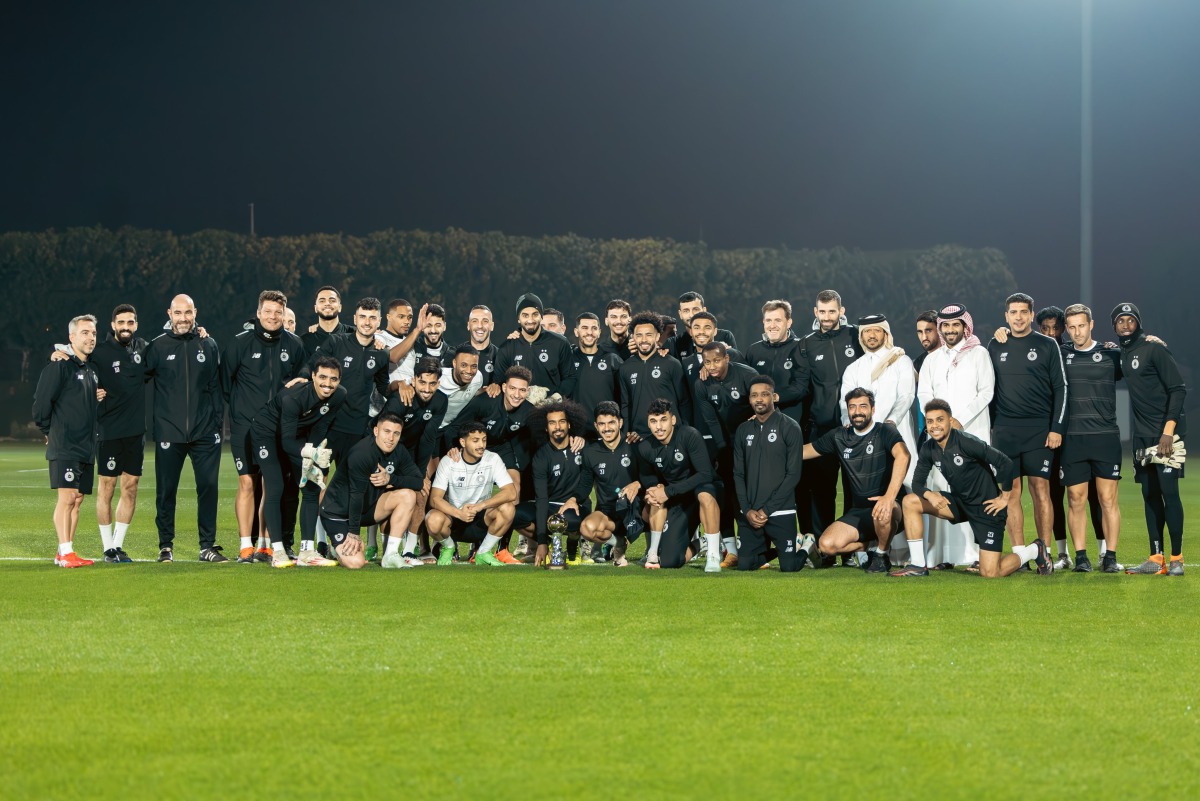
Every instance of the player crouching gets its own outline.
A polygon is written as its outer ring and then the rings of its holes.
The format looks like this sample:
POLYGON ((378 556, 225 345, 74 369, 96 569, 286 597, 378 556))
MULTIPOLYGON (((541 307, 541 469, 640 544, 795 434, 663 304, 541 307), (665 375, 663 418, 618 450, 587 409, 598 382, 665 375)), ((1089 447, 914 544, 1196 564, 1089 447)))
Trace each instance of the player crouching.
POLYGON ((402 419, 394 413, 385 411, 376 420, 371 437, 364 438, 350 449, 343 464, 339 464, 322 500, 320 511, 321 522, 333 545, 338 563, 351 570, 366 566, 365 550, 360 534, 362 522, 384 525, 393 535, 388 538, 382 563, 383 568, 415 567, 422 564, 420 560, 403 557, 399 550, 416 505, 417 492, 423 487, 423 477, 405 448, 399 447, 402 431, 402 419))
POLYGON ((463 424, 458 431, 459 448, 451 451, 440 461, 431 486, 426 526, 431 539, 441 544, 437 565, 449 565, 453 561, 457 539, 478 543, 474 560, 477 565, 499 566, 503 564, 493 553, 496 544, 511 531, 517 497, 516 487, 499 455, 487 449, 487 431, 483 424, 473 421, 463 424), (493 495, 493 485, 500 490, 493 495))

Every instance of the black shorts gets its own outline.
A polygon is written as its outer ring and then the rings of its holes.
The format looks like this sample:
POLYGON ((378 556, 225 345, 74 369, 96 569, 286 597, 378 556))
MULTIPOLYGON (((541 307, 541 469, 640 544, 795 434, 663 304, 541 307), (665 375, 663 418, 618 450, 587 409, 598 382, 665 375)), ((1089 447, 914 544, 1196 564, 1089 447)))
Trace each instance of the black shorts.
POLYGON ((481 543, 484 538, 489 532, 485 521, 486 511, 478 513, 472 521, 466 522, 451 517, 450 536, 457 542, 481 543))
POLYGON ((981 505, 970 505, 963 499, 948 492, 940 492, 948 501, 956 523, 968 522, 972 530, 977 546, 982 550, 1000 553, 1003 548, 1003 540, 1006 523, 1007 511, 1002 511, 1000 515, 994 516, 987 514, 981 505))
POLYGON ((1065 437, 1061 448, 1062 458, 1060 476, 1063 486, 1072 486, 1086 483, 1093 478, 1120 480, 1122 455, 1119 435, 1098 435, 1078 435, 1065 437))
POLYGON ((348 520, 341 520, 328 517, 324 514, 320 514, 320 521, 331 545, 335 548, 343 544, 350 533, 349 529, 348 520))
POLYGON ((853 508, 849 510, 835 522, 842 523, 855 529, 858 533, 858 542, 863 543, 878 539, 874 524, 873 508, 853 508))
POLYGON ((236 471, 239 476, 254 475, 260 472, 255 456, 258 449, 252 441, 252 431, 248 428, 232 428, 229 440, 230 448, 235 464, 236 471))
POLYGON ((97 462, 99 476, 114 477, 124 474, 139 476, 143 475, 144 457, 144 435, 136 435, 122 438, 100 441, 97 462))
MULTIPOLYGON (((1177 479, 1184 479, 1185 465, 1178 468, 1169 468, 1159 464, 1141 465, 1134 459, 1134 477, 1136 483, 1142 484, 1153 467, 1162 473, 1166 473, 1177 479)), ((1142 449, 1157 447, 1159 440, 1155 438, 1139 437, 1134 436, 1132 440, 1132 445, 1134 453, 1142 449)))
POLYGON ((501 458, 503 464, 506 470, 515 470, 519 472, 523 469, 516 449, 508 446, 501 446, 496 452, 501 458))
POLYGON ((1014 427, 995 427, 992 432, 992 445, 1014 461, 1019 467, 1019 475, 1050 479, 1053 472, 1053 451, 1044 445, 1049 434, 1049 429, 1037 429, 1014 427))
POLYGON ((51 460, 49 464, 50 485, 52 489, 74 489, 85 495, 92 494, 94 479, 94 465, 90 463, 56 460, 51 460))
MULTIPOLYGON (((522 529, 536 522, 536 500, 527 500, 517 504, 512 527, 516 529, 522 529)), ((568 526, 568 533, 578 533, 581 520, 590 513, 590 507, 584 503, 581 514, 573 510, 569 510, 563 514, 568 526)), ((551 515, 559 512, 562 503, 549 502, 549 506, 551 515)), ((613 516, 609 519, 617 520, 613 516)))

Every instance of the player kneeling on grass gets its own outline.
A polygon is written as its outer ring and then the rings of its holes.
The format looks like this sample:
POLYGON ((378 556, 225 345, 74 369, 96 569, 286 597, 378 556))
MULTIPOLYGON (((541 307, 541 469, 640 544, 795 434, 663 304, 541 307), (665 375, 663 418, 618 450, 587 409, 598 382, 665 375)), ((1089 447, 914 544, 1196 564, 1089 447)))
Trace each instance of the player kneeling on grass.
POLYGON ((546 521, 553 514, 561 514, 567 523, 568 557, 572 563, 578 563, 580 522, 590 513, 589 495, 591 486, 583 487, 583 459, 580 452, 586 443, 578 433, 586 430, 586 416, 581 407, 569 400, 540 405, 530 416, 527 424, 536 442, 543 441, 533 457, 531 471, 533 476, 534 500, 521 502, 517 507, 514 525, 523 535, 535 537, 537 543, 534 564, 540 566, 548 559, 550 541, 546 521))
POLYGON ((851 486, 851 500, 848 511, 820 534, 818 545, 821 553, 828 557, 866 550, 869 556, 864 571, 871 573, 885 573, 891 568, 887 553, 889 540, 899 529, 902 519, 898 497, 906 475, 910 456, 898 429, 891 423, 874 421, 875 397, 871 390, 856 386, 844 398, 851 427, 833 429, 804 447, 803 459, 814 459, 824 455, 836 455, 851 486))
POLYGON ((615 567, 625 567, 628 563, 625 555, 629 542, 643 530, 640 518, 632 518, 636 531, 631 532, 627 524, 631 514, 640 514, 640 505, 637 501, 641 488, 633 446, 627 443, 622 433, 623 423, 618 405, 610 400, 595 405, 594 422, 600 441, 586 444, 582 452, 582 473, 579 492, 586 498, 595 486, 596 510, 587 515, 578 526, 581 536, 595 544, 613 546, 612 563, 615 567))
POLYGON ((479 543, 475 556, 475 563, 492 566, 503 564, 492 552, 498 542, 510 534, 518 492, 499 455, 487 449, 487 431, 483 424, 471 421, 458 428, 458 458, 444 458, 440 461, 431 486, 426 525, 430 537, 441 544, 438 565, 449 565, 453 561, 457 539, 479 543), (500 490, 493 495, 493 485, 500 490))
POLYGON ((350 448, 343 464, 339 464, 322 500, 320 513, 321 521, 332 544, 338 561, 344 568, 360 569, 367 564, 360 532, 363 522, 384 525, 392 535, 388 539, 382 564, 384 568, 414 567, 422 564, 419 560, 402 557, 399 550, 416 504, 417 492, 422 489, 423 477, 405 448, 401 447, 402 421, 394 412, 384 412, 374 421, 373 436, 365 438, 350 448))
POLYGON ((647 414, 650 437, 638 442, 639 471, 646 485, 656 481, 645 490, 650 536, 645 565, 649 569, 681 567, 695 555, 689 537, 699 521, 704 527, 708 548, 705 572, 720 572, 720 511, 717 499, 721 494, 702 436, 695 428, 679 424, 669 400, 660 398, 650 402, 647 414))
POLYGON ((798 572, 803 568, 816 542, 810 533, 797 538, 795 518, 795 489, 801 474, 804 449, 803 436, 798 423, 776 409, 775 381, 767 375, 757 375, 749 381, 749 401, 754 417, 740 424, 733 435, 733 476, 737 496, 743 515, 739 528, 740 543, 737 566, 738 570, 758 570, 769 562, 769 548, 775 547, 781 572, 798 572))
POLYGON ((1039 537, 1030 545, 1014 546, 1011 554, 1001 554, 1009 496, 1013 483, 1014 462, 1003 453, 971 435, 952 427, 952 410, 946 401, 934 398, 924 406, 928 438, 919 448, 918 462, 913 479, 913 493, 905 497, 902 505, 911 559, 910 566, 890 574, 896 577, 928 576, 923 549, 924 514, 957 523, 969 522, 980 551, 980 575, 986 578, 1007 576, 1019 570, 1027 561, 1035 560, 1038 574, 1049 575, 1055 570, 1044 542, 1039 537), (932 467, 937 467, 951 489, 947 494, 929 490, 926 483, 932 467))

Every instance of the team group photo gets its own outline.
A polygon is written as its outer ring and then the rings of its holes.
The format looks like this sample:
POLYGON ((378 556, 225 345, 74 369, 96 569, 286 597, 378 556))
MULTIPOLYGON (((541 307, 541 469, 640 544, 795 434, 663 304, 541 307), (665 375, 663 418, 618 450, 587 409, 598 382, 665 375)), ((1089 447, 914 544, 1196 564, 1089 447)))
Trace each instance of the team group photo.
POLYGON ((315 322, 296 334, 297 316, 280 290, 261 291, 253 319, 224 347, 197 322, 197 306, 186 293, 171 298, 166 331, 148 342, 138 336, 138 310, 126 303, 114 308, 103 343, 96 315, 78 315, 39 378, 32 415, 45 436, 58 544, 54 564, 70 568, 93 564, 74 550, 82 503, 93 491, 104 563, 132 562, 124 547, 150 442, 155 480, 154 519, 160 563, 175 561, 176 506, 185 462, 195 471, 199 561, 292 567, 407 568, 463 562, 484 566, 629 565, 629 546, 645 535, 641 568, 679 568, 703 554, 704 571, 847 566, 909 579, 960 567, 988 578, 1021 570, 1092 572, 1089 541, 1103 573, 1127 571, 1117 560, 1122 518, 1115 498, 1124 460, 1115 387, 1126 386, 1132 411, 1132 476, 1141 489, 1149 548, 1128 573, 1183 576, 1185 383, 1165 342, 1144 330, 1136 303, 1115 306, 1100 335, 1091 309, 1081 304, 1036 309, 1032 296, 1017 292, 1004 299, 1004 325, 984 346, 964 305, 948 303, 913 320, 923 351, 914 359, 894 344, 891 321, 879 313, 848 319, 838 291, 821 291, 799 337, 789 300, 764 302, 762 336, 742 351, 696 290, 680 294, 675 315, 634 309, 622 298, 569 318, 530 291, 515 301, 518 330, 497 339, 491 307, 481 303, 456 316, 470 338, 451 346, 453 317, 439 304, 360 298, 346 323, 338 288, 325 285, 314 299, 315 322), (218 475, 225 441, 236 470, 237 557, 217 542, 218 475), (1023 490, 1032 501, 1031 542, 1026 543, 1023 490))
POLYGON ((345 799, 1020 801, 1200 798, 1200 558, 1194 540, 1200 493, 1188 478, 1188 418, 1199 416, 1200 100, 1200 3, 1102 0, 642 0, 630 2, 80 3, 18 3, 4 15, 0 264, 6 325, 0 328, 0 800, 345 799))

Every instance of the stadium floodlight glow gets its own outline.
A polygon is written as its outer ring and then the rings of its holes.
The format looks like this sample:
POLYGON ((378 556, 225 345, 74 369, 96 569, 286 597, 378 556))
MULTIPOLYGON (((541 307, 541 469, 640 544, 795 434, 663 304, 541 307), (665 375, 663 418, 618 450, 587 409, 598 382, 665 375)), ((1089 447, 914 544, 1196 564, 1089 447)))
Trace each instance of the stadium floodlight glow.
POLYGON ((1080 302, 1089 307, 1093 306, 1092 289, 1092 66, 1092 0, 1081 0, 1081 75, 1080 210, 1080 302))

